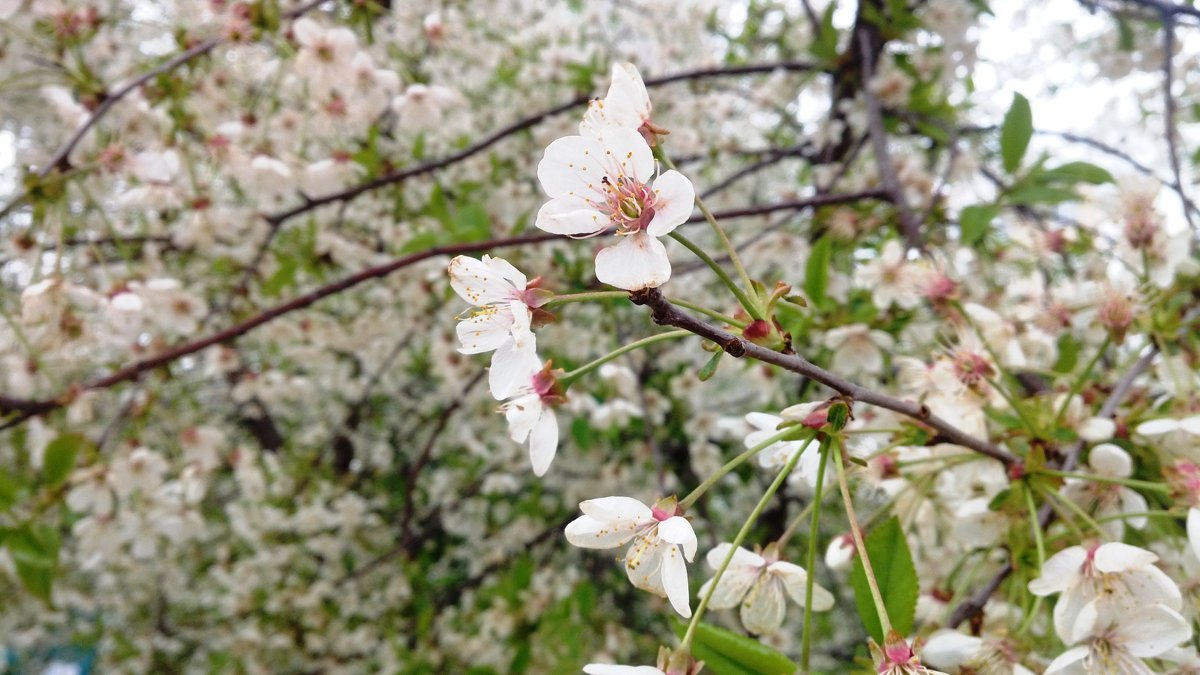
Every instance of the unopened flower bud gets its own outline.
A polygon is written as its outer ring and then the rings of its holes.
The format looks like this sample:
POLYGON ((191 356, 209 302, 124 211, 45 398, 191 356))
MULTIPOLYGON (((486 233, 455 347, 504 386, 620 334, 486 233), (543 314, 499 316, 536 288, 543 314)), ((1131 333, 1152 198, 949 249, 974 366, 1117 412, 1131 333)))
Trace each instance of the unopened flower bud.
POLYGON ((1131 298, 1112 289, 1107 289, 1097 309, 1099 321, 1108 331, 1114 343, 1121 344, 1134 319, 1134 304, 1131 298))

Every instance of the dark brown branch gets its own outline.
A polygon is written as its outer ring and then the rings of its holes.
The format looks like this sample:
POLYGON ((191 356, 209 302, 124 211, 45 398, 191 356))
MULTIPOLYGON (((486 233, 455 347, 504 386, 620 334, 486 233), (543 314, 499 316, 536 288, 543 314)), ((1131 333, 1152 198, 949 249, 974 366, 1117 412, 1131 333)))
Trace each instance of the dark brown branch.
MULTIPOLYGON (((585 95, 534 114, 500 129, 456 153, 408 168, 391 172, 374 179, 331 194, 306 199, 303 203, 289 209, 266 215, 265 220, 275 227, 295 216, 329 204, 351 200, 364 193, 453 165, 479 153, 506 138, 532 127, 546 119, 586 104, 592 98, 585 95)), ((729 76, 769 73, 781 70, 788 71, 808 72, 817 69, 814 65, 802 62, 779 62, 741 66, 693 70, 645 80, 645 86, 652 88, 678 82, 729 76)))
POLYGON ((870 82, 872 75, 870 37, 863 31, 857 35, 862 55, 862 72, 863 82, 861 93, 866 104, 868 116, 868 131, 881 183, 896 210, 899 220, 899 229, 907 248, 921 250, 923 247, 921 239, 920 224, 909 209, 902 185, 899 180, 888 149, 888 138, 883 122, 881 104, 870 89, 870 82))
MULTIPOLYGON (((347 290, 367 281, 387 276, 396 271, 436 256, 464 254, 539 243, 566 238, 560 235, 539 233, 513 237, 435 247, 395 259, 387 263, 365 269, 268 309, 247 320, 197 340, 183 344, 146 359, 134 363, 93 381, 73 385, 57 397, 43 400, 30 400, 0 395, 0 414, 19 413, 14 417, 0 424, 0 430, 11 428, 34 416, 55 410, 67 404, 82 391, 108 388, 114 385, 136 379, 143 374, 214 345, 231 341, 279 317, 308 307, 325 298, 347 290)), ((730 210, 714 214, 719 220, 768 214, 779 211, 805 208, 826 203, 839 203, 869 197, 869 192, 849 195, 828 195, 806 200, 798 200, 730 210)), ((694 215, 688 222, 695 223, 704 221, 701 215, 694 215)))
POLYGON ((1173 53, 1175 46, 1175 23, 1173 14, 1163 10, 1163 29, 1164 33, 1163 44, 1164 53, 1163 59, 1164 132, 1166 139, 1169 159, 1174 180, 1184 206, 1183 213, 1192 233, 1196 234, 1196 227, 1191 211, 1188 207, 1188 200, 1183 191, 1183 184, 1177 140, 1176 119, 1176 102, 1172 93, 1174 79, 1173 72, 1173 53))
POLYGON ((805 376, 857 401, 891 410, 907 416, 933 428, 948 442, 961 445, 1008 465, 1019 463, 1019 458, 1002 448, 966 433, 932 413, 927 406, 914 402, 897 399, 846 380, 823 369, 796 354, 786 354, 767 349, 698 319, 681 311, 667 300, 656 288, 631 293, 631 302, 649 307, 655 323, 681 328, 712 341, 736 358, 746 356, 805 376))

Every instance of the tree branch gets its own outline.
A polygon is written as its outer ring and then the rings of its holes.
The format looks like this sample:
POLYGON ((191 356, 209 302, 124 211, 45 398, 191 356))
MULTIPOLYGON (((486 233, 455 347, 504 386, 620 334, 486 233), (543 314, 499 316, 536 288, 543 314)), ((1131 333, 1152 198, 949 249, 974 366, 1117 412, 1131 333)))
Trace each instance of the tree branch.
POLYGON ((1020 462, 1018 457, 986 440, 975 438, 932 413, 926 405, 894 398, 844 379, 819 367, 798 355, 781 353, 760 346, 702 321, 681 311, 667 300, 656 288, 630 293, 631 302, 650 308, 654 323, 682 328, 712 341, 736 358, 745 356, 801 374, 857 401, 891 410, 915 419, 937 430, 948 442, 964 446, 1003 463, 1007 466, 1020 462))

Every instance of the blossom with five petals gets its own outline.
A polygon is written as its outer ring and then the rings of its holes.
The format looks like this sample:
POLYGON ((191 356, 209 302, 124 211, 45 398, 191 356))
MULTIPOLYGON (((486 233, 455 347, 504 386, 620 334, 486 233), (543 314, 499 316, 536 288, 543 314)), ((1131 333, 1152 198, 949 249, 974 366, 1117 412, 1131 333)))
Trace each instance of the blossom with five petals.
POLYGON ((512 392, 513 398, 500 406, 509 427, 509 437, 519 443, 529 442, 529 454, 534 474, 539 477, 545 474, 556 454, 558 442, 558 423, 552 408, 561 403, 565 398, 555 378, 555 373, 548 362, 533 372, 525 374, 521 384, 512 392))
POLYGON ((1059 634, 1066 644, 1075 645, 1052 661, 1045 671, 1045 675, 1087 675, 1101 673, 1116 675, 1149 675, 1154 672, 1142 659, 1159 657, 1190 637, 1191 628, 1186 619, 1175 610, 1159 604, 1150 604, 1119 612, 1112 612, 1104 608, 1099 598, 1083 606, 1073 622, 1069 634, 1059 634))
POLYGON ((629 291, 660 286, 670 279, 671 268, 665 247, 657 238, 668 234, 687 220, 694 206, 695 192, 691 182, 676 170, 669 170, 654 178, 655 162, 650 148, 637 131, 623 127, 609 126, 598 130, 591 136, 569 136, 557 139, 548 146, 538 168, 538 177, 550 200, 538 211, 536 226, 550 233, 580 237, 596 236, 612 228, 621 241, 602 250, 596 256, 596 276, 601 282, 629 291))
POLYGON ((621 546, 632 540, 624 561, 628 577, 635 587, 668 598, 673 608, 684 618, 691 617, 686 561, 693 561, 698 545, 695 533, 689 521, 680 515, 681 511, 674 498, 662 499, 651 508, 630 497, 612 496, 580 502, 580 508, 583 514, 566 526, 565 534, 570 543, 581 548, 606 549, 621 546))
MULTIPOLYGON (((740 547, 736 549, 728 566, 717 582, 708 605, 714 609, 728 609, 740 604, 740 615, 743 626, 752 633, 762 635, 776 633, 782 624, 786 611, 785 595, 803 608, 806 597, 807 572, 804 568, 779 559, 778 547, 771 545, 761 555, 740 547)), ((833 607, 834 599, 831 593, 818 585, 813 586, 813 611, 827 611, 833 607)), ((728 543, 722 543, 711 550, 706 557, 707 563, 715 570, 720 568, 732 545, 728 543)), ((708 593, 714 582, 709 579, 699 591, 702 596, 708 593)))

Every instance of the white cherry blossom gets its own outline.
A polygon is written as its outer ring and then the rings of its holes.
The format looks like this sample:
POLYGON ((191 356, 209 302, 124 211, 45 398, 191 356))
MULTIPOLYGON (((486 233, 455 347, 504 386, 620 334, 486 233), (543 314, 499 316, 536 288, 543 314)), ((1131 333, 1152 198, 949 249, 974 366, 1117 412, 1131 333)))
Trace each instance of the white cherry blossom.
MULTIPOLYGON (((740 547, 736 549, 728 566, 718 581, 709 602, 711 609, 728 609, 740 605, 740 616, 743 626, 752 633, 763 635, 776 633, 782 624, 786 611, 786 599, 790 598, 801 607, 805 605, 807 573, 804 568, 779 559, 778 548, 769 545, 762 555, 740 547)), ((813 611, 827 611, 833 607, 834 599, 830 591, 814 584, 813 611)), ((706 557, 707 564, 714 570, 719 569, 732 545, 723 543, 710 550, 706 557)), ((706 595, 714 583, 710 578, 700 589, 700 596, 706 595)))
POLYGON ((613 63, 610 86, 604 99, 595 99, 591 101, 580 127, 580 133, 585 136, 596 136, 604 127, 617 126, 639 131, 649 144, 653 145, 653 131, 649 130, 652 108, 652 104, 642 78, 636 67, 630 63, 613 63))
MULTIPOLYGON (((1063 494, 1087 509, 1093 509, 1096 517, 1102 521, 1101 526, 1110 537, 1118 540, 1123 536, 1126 522, 1136 529, 1143 529, 1148 522, 1145 516, 1136 515, 1108 520, 1109 517, 1144 513, 1149 509, 1146 500, 1141 494, 1126 486, 1106 481, 1089 481, 1084 479, 1068 478, 1063 488, 1063 494)), ((1116 444, 1106 443, 1093 447, 1089 452, 1087 464, 1093 474, 1101 477, 1126 478, 1133 474, 1132 457, 1116 444)))
MULTIPOLYGON (((564 401, 548 362, 546 366, 517 374, 513 381, 518 383, 517 387, 509 393, 513 397, 501 406, 509 427, 509 435, 512 440, 519 443, 529 442, 529 455, 535 476, 544 476, 556 454, 558 443, 558 423, 552 407, 564 401)), ((536 366, 536 354, 532 356, 536 366)))
POLYGON ((1121 613, 1140 606, 1158 604, 1172 610, 1179 610, 1182 605, 1182 596, 1177 585, 1155 565, 1158 556, 1147 550, 1117 542, 1111 542, 1087 549, 1081 546, 1072 546, 1057 553, 1045 561, 1038 577, 1029 582, 1028 589, 1037 596, 1044 596, 1061 593, 1054 607, 1054 625, 1060 636, 1071 635, 1080 611, 1094 600, 1099 602, 1101 611, 1108 613, 1121 613))
POLYGON ((604 549, 619 547, 632 540, 624 560, 628 577, 635 587, 668 598, 673 608, 686 619, 691 616, 686 562, 693 562, 698 545, 695 533, 689 521, 682 516, 673 498, 660 501, 653 508, 629 497, 611 496, 580 502, 580 508, 583 514, 566 526, 566 537, 570 543, 581 548, 604 549))
POLYGON ((1155 672, 1141 659, 1157 657, 1167 652, 1191 636, 1191 628, 1186 619, 1175 610, 1160 604, 1150 604, 1115 612, 1096 599, 1083 606, 1075 618, 1067 634, 1059 633, 1064 641, 1074 646, 1052 661, 1045 671, 1045 675, 1148 675, 1155 672))
POLYGON ((545 296, 536 291, 536 283, 531 285, 525 275, 505 260, 485 255, 479 260, 465 256, 454 257, 448 268, 452 288, 462 298, 476 307, 456 327, 461 346, 459 352, 466 354, 494 352, 489 373, 489 385, 492 395, 498 399, 510 398, 542 365, 536 354, 536 338, 530 328, 532 310, 545 302, 545 296))
POLYGON ((695 192, 691 182, 677 171, 670 170, 654 178, 655 164, 650 147, 636 131, 622 127, 604 127, 591 136, 569 136, 557 139, 548 146, 538 168, 538 177, 550 200, 538 211, 536 226, 548 232, 576 237, 596 236, 613 228, 620 241, 615 245, 601 250, 596 257, 596 275, 601 282, 630 291, 661 286, 671 277, 671 265, 664 246, 659 240, 687 220, 693 209, 695 192))

